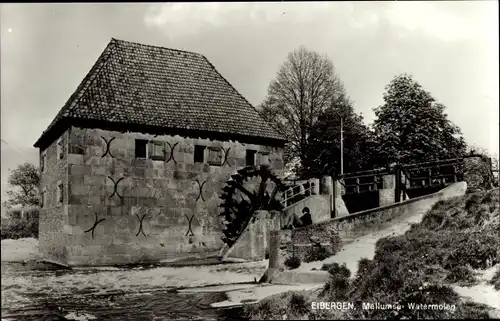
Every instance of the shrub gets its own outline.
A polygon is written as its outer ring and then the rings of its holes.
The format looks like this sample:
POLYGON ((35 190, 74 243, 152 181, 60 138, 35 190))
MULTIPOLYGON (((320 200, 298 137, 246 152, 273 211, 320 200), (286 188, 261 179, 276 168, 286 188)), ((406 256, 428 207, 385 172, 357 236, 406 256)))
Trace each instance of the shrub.
POLYGON ((500 290, 500 267, 498 267, 494 275, 490 281, 490 284, 492 284, 496 290, 500 290))
POLYGON ((492 319, 489 314, 491 308, 485 305, 471 302, 466 302, 457 307, 457 311, 454 313, 458 316, 460 316, 460 319, 468 320, 487 319, 492 319))
POLYGON ((451 283, 455 283, 460 282, 471 284, 475 282, 475 277, 473 272, 469 267, 465 266, 454 266, 454 267, 450 269, 450 273, 447 276, 445 280, 446 281, 451 283))
POLYGON ((38 211, 35 210, 30 213, 31 214, 28 218, 10 219, 2 219, 1 224, 1 239, 16 239, 20 238, 31 237, 38 238, 38 230, 39 226, 38 221, 38 211))
POLYGON ((291 294, 290 299, 290 308, 293 312, 294 315, 302 315, 307 314, 309 310, 309 305, 308 307, 307 301, 303 294, 295 292, 291 294))
POLYGON ((285 260, 284 265, 290 269, 294 269, 298 268, 301 264, 300 258, 296 256, 293 256, 289 257, 285 260))
POLYGON ((351 271, 347 268, 345 263, 341 265, 337 263, 334 263, 330 264, 324 264, 321 269, 322 270, 324 271, 328 271, 330 275, 339 275, 345 278, 350 278, 351 274, 351 271))
POLYGON ((247 317, 251 320, 281 320, 285 318, 293 320, 303 319, 310 311, 310 306, 309 299, 306 295, 308 293, 303 291, 299 292, 294 292, 290 291, 268 297, 255 304, 246 306, 244 308, 245 317, 247 317))
POLYGON ((326 270, 329 272, 330 276, 323 289, 321 296, 326 297, 330 301, 346 301, 348 298, 348 294, 350 287, 350 281, 351 271, 347 268, 345 264, 341 265, 337 263, 327 265, 323 265, 322 270, 326 270))
POLYGON ((304 260, 305 262, 322 261, 331 256, 332 256, 332 254, 329 250, 322 246, 314 246, 309 250, 308 250, 305 256, 304 260))

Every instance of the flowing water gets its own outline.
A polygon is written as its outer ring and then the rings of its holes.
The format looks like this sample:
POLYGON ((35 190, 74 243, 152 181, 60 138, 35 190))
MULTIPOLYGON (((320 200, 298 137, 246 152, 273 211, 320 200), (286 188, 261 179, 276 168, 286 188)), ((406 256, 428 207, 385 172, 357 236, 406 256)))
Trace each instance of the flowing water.
MULTIPOLYGON (((177 293, 176 289, 185 286, 201 286, 211 284, 228 284, 228 278, 235 279, 235 274, 239 275, 239 279, 250 280, 254 277, 247 267, 244 273, 215 267, 185 268, 158 268, 133 270, 127 269, 120 269, 104 271, 89 270, 85 271, 65 270, 47 271, 16 263, 2 263, 2 320, 199 320, 232 320, 241 317, 241 309, 218 309, 210 308, 211 303, 223 301, 228 297, 223 293, 177 293)), ((256 266, 255 273, 260 273, 260 267, 256 266)))

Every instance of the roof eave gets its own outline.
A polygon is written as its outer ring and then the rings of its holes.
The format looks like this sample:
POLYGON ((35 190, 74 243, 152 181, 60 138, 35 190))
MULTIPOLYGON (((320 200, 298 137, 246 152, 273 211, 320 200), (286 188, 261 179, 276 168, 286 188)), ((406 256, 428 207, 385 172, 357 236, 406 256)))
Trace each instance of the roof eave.
POLYGON ((210 139, 223 140, 230 140, 239 141, 247 143, 255 143, 259 141, 264 145, 279 147, 283 147, 287 142, 285 138, 269 137, 253 136, 234 133, 206 131, 182 128, 172 128, 146 125, 135 123, 111 122, 109 121, 71 118, 64 118, 59 120, 49 129, 43 133, 39 139, 35 142, 34 147, 44 149, 54 141, 68 128, 72 126, 83 128, 97 128, 105 130, 110 130, 122 132, 140 132, 153 134, 176 135, 191 137, 202 137, 210 139))

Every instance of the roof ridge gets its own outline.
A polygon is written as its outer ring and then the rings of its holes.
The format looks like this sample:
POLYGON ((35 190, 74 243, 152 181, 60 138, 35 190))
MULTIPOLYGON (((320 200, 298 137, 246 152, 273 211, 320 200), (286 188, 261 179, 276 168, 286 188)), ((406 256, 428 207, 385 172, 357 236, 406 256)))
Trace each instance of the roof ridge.
POLYGON ((111 38, 111 42, 118 43, 122 43, 131 44, 143 47, 156 48, 164 50, 168 50, 175 51, 183 53, 187 53, 199 56, 204 56, 201 54, 196 52, 178 49, 166 47, 161 46, 157 45, 144 44, 136 42, 125 40, 115 38, 111 38))
POLYGON ((217 69, 203 54, 138 43, 112 38, 109 43, 54 119, 35 144, 36 147, 45 146, 71 124, 79 124, 83 126, 94 126, 91 122, 110 121, 115 125, 120 123, 141 126, 157 126, 174 130, 180 129, 231 134, 268 139, 276 142, 286 141, 281 133, 263 118, 255 106, 250 103, 217 69), (248 116, 252 124, 240 126, 241 112, 248 116), (204 116, 197 115, 200 111, 204 116))

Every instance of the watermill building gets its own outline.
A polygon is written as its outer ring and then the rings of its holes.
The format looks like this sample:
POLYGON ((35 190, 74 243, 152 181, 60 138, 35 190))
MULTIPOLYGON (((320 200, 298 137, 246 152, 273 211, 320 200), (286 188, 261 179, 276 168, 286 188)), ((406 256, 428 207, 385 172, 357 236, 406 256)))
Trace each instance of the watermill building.
POLYGON ((39 246, 44 259, 68 265, 96 265, 123 264, 156 261, 199 252, 210 253, 219 251, 223 247, 219 206, 222 190, 226 182, 235 171, 247 165, 267 165, 278 174, 283 170, 282 150, 285 140, 260 117, 256 110, 214 67, 203 55, 182 51, 112 39, 82 82, 35 144, 40 152, 41 181, 40 189, 43 206, 40 213, 39 246))

